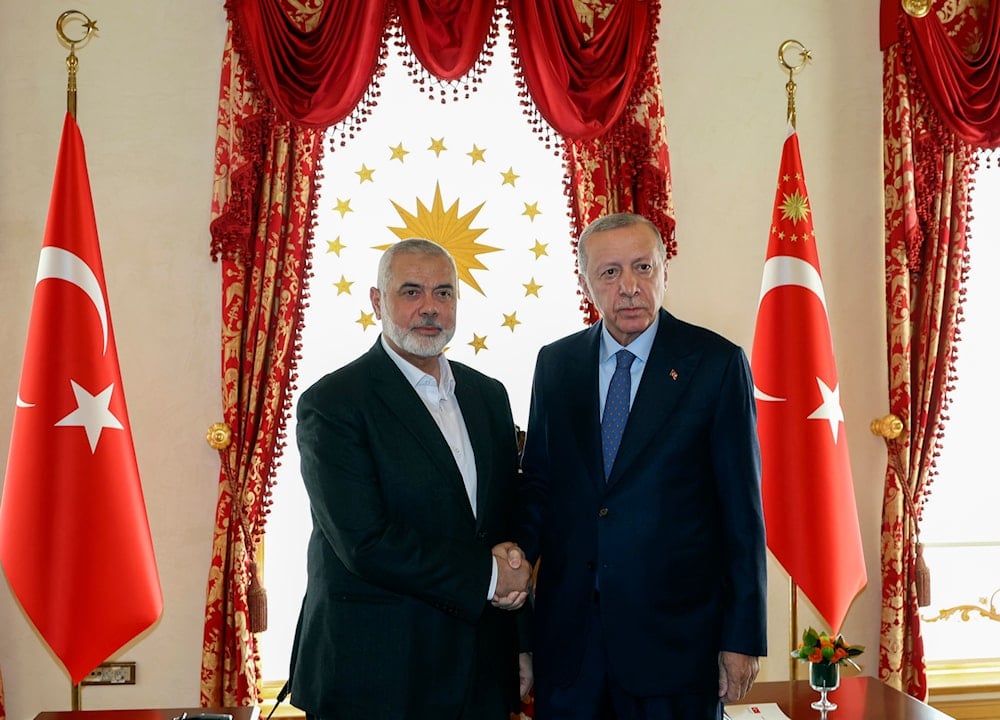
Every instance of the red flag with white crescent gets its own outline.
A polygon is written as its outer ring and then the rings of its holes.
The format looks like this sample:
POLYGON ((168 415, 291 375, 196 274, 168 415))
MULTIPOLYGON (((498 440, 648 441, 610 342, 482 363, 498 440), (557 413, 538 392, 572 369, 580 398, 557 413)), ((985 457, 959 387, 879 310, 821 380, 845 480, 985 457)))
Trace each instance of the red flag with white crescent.
POLYGON ((48 218, 37 272, 0 509, 0 562, 14 593, 28 617, 67 670, 74 684, 158 619, 162 610, 162 596, 122 385, 82 137, 74 118, 67 113, 56 167, 48 218))
POLYGON ((762 489, 768 548, 834 632, 838 631, 853 599, 867 582, 837 371, 810 207, 796 133, 790 128, 783 149, 751 358, 758 412, 758 428, 762 458, 762 489))

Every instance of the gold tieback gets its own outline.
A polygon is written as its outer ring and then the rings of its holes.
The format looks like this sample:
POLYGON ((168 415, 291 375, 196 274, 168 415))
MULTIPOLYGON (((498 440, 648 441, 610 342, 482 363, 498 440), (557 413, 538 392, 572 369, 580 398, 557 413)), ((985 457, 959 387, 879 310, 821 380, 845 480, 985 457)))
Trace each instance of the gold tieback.
POLYGON ((932 0, 901 0, 901 5, 904 11, 912 17, 921 18, 927 15, 931 9, 932 0))
POLYGON ((898 438, 904 432, 904 424, 898 417, 891 413, 879 418, 872 420, 870 426, 871 432, 886 439, 893 440, 898 438))
POLYGON ((207 432, 206 439, 207 443, 215 450, 224 450, 230 446, 232 439, 232 431, 228 424, 221 422, 217 422, 210 426, 207 432))

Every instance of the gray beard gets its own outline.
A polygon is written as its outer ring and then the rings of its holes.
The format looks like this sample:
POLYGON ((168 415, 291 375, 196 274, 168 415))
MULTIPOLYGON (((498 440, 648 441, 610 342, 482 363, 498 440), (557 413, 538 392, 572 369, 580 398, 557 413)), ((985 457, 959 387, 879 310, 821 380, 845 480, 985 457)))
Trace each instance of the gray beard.
POLYGON ((454 336, 455 329, 444 329, 442 334, 435 338, 424 337, 413 333, 409 330, 405 330, 397 325, 389 318, 388 313, 383 313, 382 324, 383 333, 399 347, 406 352, 419 357, 433 357, 439 355, 454 336))

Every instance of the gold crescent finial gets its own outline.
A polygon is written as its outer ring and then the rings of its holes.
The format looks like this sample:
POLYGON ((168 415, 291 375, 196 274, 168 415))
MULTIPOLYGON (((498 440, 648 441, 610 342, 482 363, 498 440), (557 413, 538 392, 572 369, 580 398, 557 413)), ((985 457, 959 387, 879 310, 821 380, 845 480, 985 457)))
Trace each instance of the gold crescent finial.
POLYGON ((780 45, 778 53, 778 62, 791 74, 800 71, 806 64, 812 60, 811 53, 801 42, 793 39, 788 39, 780 45), (800 62, 794 65, 790 64, 785 57, 785 53, 792 47, 798 47, 800 62))
POLYGON ((83 47, 98 31, 97 21, 91 19, 81 11, 69 10, 61 14, 56 22, 57 35, 64 46, 68 47, 70 52, 66 59, 68 77, 67 88, 67 110, 75 119, 77 104, 77 74, 79 63, 75 53, 77 46, 83 47), (83 36, 77 39, 68 35, 65 27, 68 21, 78 22, 82 28, 83 36))
POLYGON ((778 62, 788 73, 788 80, 785 87, 788 100, 786 114, 786 118, 793 128, 796 126, 795 99, 796 84, 793 79, 794 74, 802 69, 812 59, 810 51, 799 41, 792 39, 788 39, 779 46, 778 55, 778 62), (785 56, 786 52, 792 47, 797 48, 800 61, 796 64, 789 63, 785 56))
POLYGON ((61 14, 56 22, 56 26, 57 34, 62 42, 72 50, 77 45, 81 45, 99 30, 96 20, 91 20, 87 15, 80 11, 74 10, 69 10, 61 14), (76 39, 71 38, 66 32, 65 26, 68 20, 79 22, 83 30, 83 37, 76 39))

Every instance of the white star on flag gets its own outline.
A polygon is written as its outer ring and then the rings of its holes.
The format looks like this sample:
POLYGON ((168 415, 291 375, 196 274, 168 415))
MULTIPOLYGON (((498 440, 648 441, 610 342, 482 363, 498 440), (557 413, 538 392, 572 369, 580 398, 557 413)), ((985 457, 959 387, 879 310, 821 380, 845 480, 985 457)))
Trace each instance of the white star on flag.
POLYGON ((90 393, 72 379, 71 384, 77 403, 78 408, 54 424, 58 426, 67 427, 83 427, 86 432, 92 453, 96 452, 96 448, 102 431, 105 427, 121 430, 123 426, 116 416, 110 411, 109 407, 114 387, 113 383, 95 396, 90 393))
POLYGON ((816 381, 823 399, 823 403, 806 418, 811 419, 819 419, 829 421, 833 442, 837 443, 840 424, 845 421, 839 393, 839 383, 832 390, 821 378, 817 377, 816 381))

